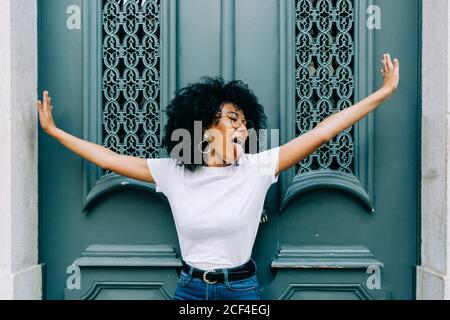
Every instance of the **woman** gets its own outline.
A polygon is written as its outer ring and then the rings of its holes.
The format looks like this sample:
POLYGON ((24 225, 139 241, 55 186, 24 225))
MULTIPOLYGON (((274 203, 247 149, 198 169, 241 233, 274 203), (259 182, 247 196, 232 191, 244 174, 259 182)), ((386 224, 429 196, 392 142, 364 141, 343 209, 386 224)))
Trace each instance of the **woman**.
POLYGON ((399 60, 392 62, 389 54, 384 54, 382 61, 383 86, 376 92, 354 105, 328 117, 308 132, 284 144, 265 151, 250 154, 244 151, 256 150, 259 129, 264 128, 266 118, 262 107, 248 87, 239 81, 233 81, 225 85, 221 79, 206 78, 204 82, 192 84, 178 92, 167 108, 168 121, 164 131, 163 145, 171 155, 169 158, 145 159, 118 154, 102 146, 77 138, 56 127, 52 115, 52 102, 46 90, 42 101, 36 101, 42 129, 75 153, 101 167, 124 176, 156 184, 156 191, 164 193, 168 198, 172 211, 179 239, 183 264, 174 299, 260 299, 259 285, 256 275, 256 264, 251 256, 266 193, 271 184, 276 182, 280 173, 295 165, 342 131, 357 122, 394 93, 399 83, 399 60))

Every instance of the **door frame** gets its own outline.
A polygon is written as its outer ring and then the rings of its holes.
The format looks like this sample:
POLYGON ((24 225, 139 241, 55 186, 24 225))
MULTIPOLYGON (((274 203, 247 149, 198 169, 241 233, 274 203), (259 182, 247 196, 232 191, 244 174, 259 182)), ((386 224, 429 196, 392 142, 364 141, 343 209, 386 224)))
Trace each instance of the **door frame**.
MULTIPOLYGON (((447 118, 449 111, 445 105, 449 104, 448 87, 448 69, 441 66, 448 66, 450 59, 450 53, 448 49, 449 34, 441 31, 449 28, 442 28, 442 25, 450 26, 449 12, 450 6, 446 0, 437 0, 432 3, 419 1, 419 32, 418 36, 420 45, 419 64, 421 72, 418 74, 420 91, 418 93, 419 130, 420 134, 418 158, 420 169, 417 174, 420 182, 418 186, 418 230, 417 234, 418 242, 417 254, 416 299, 436 299, 449 298, 450 293, 448 275, 448 257, 434 253, 450 251, 447 247, 450 229, 443 230, 444 237, 436 237, 434 230, 440 225, 445 225, 450 217, 450 211, 446 204, 450 195, 446 188, 436 190, 436 185, 447 182, 446 163, 448 137, 438 133, 449 129, 447 118), (441 210, 441 215, 435 215, 437 205, 441 210), (431 151, 434 157, 429 157, 431 151), (430 118, 433 122, 430 126, 430 118)), ((16 59, 6 61, 10 70, 14 70, 19 61, 28 61, 39 73, 38 79, 28 75, 2 74, 0 81, 11 85, 6 90, 12 101, 16 101, 17 91, 13 91, 10 87, 38 86, 38 93, 43 87, 40 76, 39 61, 40 55, 39 32, 35 35, 32 31, 36 23, 40 31, 41 13, 38 8, 41 0, 37 0, 21 4, 20 10, 10 10, 8 34, 12 39, 19 39, 26 32, 34 50, 18 50, 11 41, 0 43, 2 49, 13 53, 16 59), (24 22, 18 29, 11 25, 13 20, 24 22), (32 17, 27 20, 23 19, 26 10, 26 17, 32 17)), ((9 297, 25 296, 30 291, 29 283, 33 284, 35 294, 28 296, 32 298, 42 298, 41 293, 43 280, 41 272, 34 272, 26 278, 31 279, 26 286, 18 286, 20 293, 15 292, 14 285, 8 286, 0 294, 9 297)), ((10 246, 15 251, 6 259, 12 264, 14 255, 19 255, 33 246, 38 247, 38 239, 30 239, 26 233, 21 237, 14 237, 10 246)), ((13 181, 29 179, 19 172, 38 172, 38 163, 34 161, 25 161, 28 157, 23 157, 22 170, 6 171, 6 175, 13 181)), ((33 213, 23 217, 19 209, 11 207, 5 214, 22 219, 23 223, 38 229, 33 213)), ((23 203, 29 202, 29 193, 38 196, 38 185, 27 183, 29 187, 28 192, 15 193, 16 200, 23 203)), ((21 129, 22 133, 31 132, 36 136, 42 133, 37 125, 37 115, 33 115, 35 121, 30 121, 21 129)), ((6 152, 7 157, 17 157, 12 146, 16 140, 11 130, 6 130, 6 136, 13 142, 6 152)), ((16 108, 16 117, 30 118, 30 109, 26 108, 16 108)), ((18 233, 13 224, 0 226, 3 232, 18 233)), ((24 273, 24 269, 1 271, 10 277, 24 273)), ((25 104, 30 108, 34 107, 34 101, 37 97, 37 91, 25 104)), ((34 203, 31 212, 40 212, 44 209, 34 203)), ((14 0, 5 0, 7 5, 14 7, 14 0)), ((12 192, 12 185, 7 185, 5 192, 12 192)), ((41 262, 36 261, 33 265, 40 270, 41 262)), ((4 277, 0 277, 0 284, 5 283, 4 277)), ((33 159, 32 153, 28 158, 33 159)))

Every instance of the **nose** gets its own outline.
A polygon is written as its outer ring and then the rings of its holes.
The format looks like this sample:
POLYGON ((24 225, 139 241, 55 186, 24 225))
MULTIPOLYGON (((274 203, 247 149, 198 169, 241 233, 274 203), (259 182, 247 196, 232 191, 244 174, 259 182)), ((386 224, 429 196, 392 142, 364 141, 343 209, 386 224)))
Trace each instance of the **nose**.
POLYGON ((244 127, 243 131, 244 130, 247 130, 247 128, 243 121, 240 121, 240 126, 235 129, 238 130, 243 130, 240 128, 244 127))
POLYGON ((240 126, 235 130, 241 133, 245 133, 247 130, 246 126, 242 124, 240 125, 242 126, 240 126))

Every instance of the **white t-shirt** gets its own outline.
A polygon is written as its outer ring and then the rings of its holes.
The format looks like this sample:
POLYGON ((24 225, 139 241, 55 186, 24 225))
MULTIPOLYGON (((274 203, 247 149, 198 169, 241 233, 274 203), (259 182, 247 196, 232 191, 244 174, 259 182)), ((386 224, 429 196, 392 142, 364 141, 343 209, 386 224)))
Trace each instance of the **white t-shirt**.
POLYGON ((224 167, 209 167, 203 166, 192 172, 177 164, 175 159, 171 158, 147 159, 147 164, 156 184, 156 191, 164 193, 169 201, 178 235, 182 258, 189 264, 197 268, 205 270, 211 268, 230 268, 244 264, 250 259, 260 220, 266 194, 270 186, 278 180, 278 175, 275 175, 279 157, 279 146, 268 150, 254 154, 243 154, 238 160, 239 166, 231 165, 224 167))

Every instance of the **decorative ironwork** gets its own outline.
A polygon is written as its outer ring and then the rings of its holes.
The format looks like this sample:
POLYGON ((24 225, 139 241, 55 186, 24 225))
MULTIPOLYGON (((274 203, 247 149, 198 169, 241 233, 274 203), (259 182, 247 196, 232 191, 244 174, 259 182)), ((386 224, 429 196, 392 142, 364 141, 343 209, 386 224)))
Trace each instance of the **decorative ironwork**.
MULTIPOLYGON (((354 97, 354 9, 352 0, 297 0, 296 5, 296 128, 296 135, 302 134, 310 130, 327 117, 352 105, 354 97)), ((317 170, 330 169, 349 173, 353 173, 354 144, 353 127, 349 127, 305 159, 296 166, 296 174, 317 170)))
POLYGON ((159 157, 160 135, 161 130, 160 117, 160 0, 104 0, 102 14, 103 37, 102 52, 103 69, 102 86, 103 109, 102 113, 103 121, 103 145, 118 153, 145 158, 159 157))

